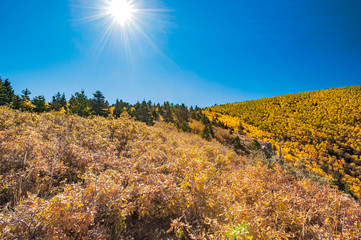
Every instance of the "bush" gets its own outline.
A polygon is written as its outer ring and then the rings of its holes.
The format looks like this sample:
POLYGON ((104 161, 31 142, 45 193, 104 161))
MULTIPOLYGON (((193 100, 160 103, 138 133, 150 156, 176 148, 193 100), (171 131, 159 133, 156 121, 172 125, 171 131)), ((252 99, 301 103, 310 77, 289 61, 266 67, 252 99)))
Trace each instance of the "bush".
POLYGON ((252 150, 259 150, 261 149, 261 145, 256 139, 252 139, 254 140, 249 144, 248 148, 252 150))
POLYGON ((357 238, 361 233, 360 224, 361 210, 357 202, 327 185, 320 185, 308 179, 296 179, 276 164, 270 168, 260 160, 250 164, 248 159, 237 155, 230 149, 214 141, 208 142, 195 135, 178 131, 173 125, 158 122, 153 128, 122 115, 117 120, 100 117, 89 119, 73 115, 23 113, 0 107, 0 239, 177 239, 215 239, 252 237, 256 239, 284 239, 357 238))

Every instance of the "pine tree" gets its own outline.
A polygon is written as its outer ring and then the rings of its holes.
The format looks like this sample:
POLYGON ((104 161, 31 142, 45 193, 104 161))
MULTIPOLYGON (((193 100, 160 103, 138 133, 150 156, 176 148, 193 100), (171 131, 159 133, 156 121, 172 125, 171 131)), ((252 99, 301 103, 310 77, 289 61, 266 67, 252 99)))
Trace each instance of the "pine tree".
POLYGON ((105 98, 101 91, 97 90, 93 95, 94 96, 91 100, 91 107, 95 115, 101 116, 105 117, 109 115, 109 106, 108 102, 105 101, 105 98))
POLYGON ((130 104, 117 99, 115 104, 114 107, 114 111, 113 113, 116 118, 120 117, 120 115, 125 111, 129 111, 130 109, 131 104, 130 106, 130 104))
POLYGON ((11 104, 13 109, 22 110, 20 111, 25 111, 29 110, 25 103, 18 95, 14 95, 12 99, 12 104, 11 104))
POLYGON ((25 90, 22 90, 22 95, 21 96, 24 101, 29 101, 30 99, 31 92, 30 91, 27 87, 25 90))
POLYGON ((244 128, 241 122, 240 121, 238 128, 238 132, 241 136, 242 135, 244 134, 244 128))
POLYGON ((174 114, 176 117, 176 119, 175 124, 178 129, 180 129, 185 132, 190 132, 191 130, 191 129, 188 124, 190 115, 188 110, 186 106, 183 104, 181 105, 176 105, 173 109, 174 114))
POLYGON ((138 113, 136 119, 140 121, 144 122, 148 125, 154 125, 153 117, 150 113, 150 108, 148 107, 152 104, 150 102, 146 103, 147 102, 143 100, 141 104, 139 106, 138 113))
POLYGON ((56 111, 60 111, 63 107, 65 109, 67 105, 66 96, 65 98, 65 93, 62 94, 59 92, 52 97, 51 108, 56 111))
POLYGON ((44 112, 48 110, 47 106, 46 105, 46 101, 44 96, 37 96, 33 98, 32 102, 35 106, 34 111, 38 113, 44 112))
POLYGON ((14 96, 15 96, 14 93, 13 89, 8 79, 2 80, 0 76, 0 105, 3 105, 10 104, 14 96))
POLYGON ((158 109, 160 109, 155 107, 151 112, 151 114, 153 118, 155 121, 159 121, 160 118, 159 113, 157 110, 158 109))
POLYGON ((202 138, 207 139, 205 140, 210 141, 214 135, 212 126, 210 124, 206 124, 202 132, 202 138))
POLYGON ((84 91, 79 92, 76 92, 74 96, 73 94, 71 98, 69 101, 70 109, 71 113, 76 114, 83 117, 87 117, 87 116, 91 115, 90 102, 84 92, 84 91))
POLYGON ((179 121, 184 123, 189 121, 189 112, 187 108, 183 103, 182 105, 178 107, 178 119, 179 121))
POLYGON ((162 115, 165 122, 174 122, 173 113, 173 112, 169 103, 170 102, 165 102, 163 108, 164 108, 163 115, 162 115))

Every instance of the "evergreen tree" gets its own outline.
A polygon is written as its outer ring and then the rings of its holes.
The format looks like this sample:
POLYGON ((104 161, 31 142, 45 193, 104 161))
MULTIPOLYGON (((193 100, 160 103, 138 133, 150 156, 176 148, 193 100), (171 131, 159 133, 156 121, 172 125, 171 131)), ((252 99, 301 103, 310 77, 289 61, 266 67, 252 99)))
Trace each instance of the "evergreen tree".
POLYGON ((201 109, 197 106, 196 105, 193 111, 191 109, 191 118, 195 119, 195 120, 199 121, 203 118, 204 114, 203 114, 201 109))
POLYGON ((140 118, 140 105, 139 100, 137 103, 132 106, 132 110, 130 112, 130 116, 134 117, 134 118, 139 120, 140 118))
POLYGON ((147 103, 147 106, 150 110, 152 107, 152 102, 149 100, 147 103))
POLYGON ((189 112, 187 108, 183 103, 182 105, 177 107, 178 112, 177 116, 179 121, 183 123, 188 122, 189 120, 189 112))
POLYGON ((159 121, 160 117, 159 116, 159 112, 158 114, 157 109, 158 108, 154 107, 151 112, 151 114, 153 118, 155 121, 159 121))
POLYGON ((162 115, 165 122, 174 122, 173 113, 173 112, 169 103, 170 102, 165 102, 163 106, 164 110, 162 115))
POLYGON ((189 118, 189 112, 187 108, 183 103, 182 105, 178 105, 174 106, 173 111, 176 118, 175 124, 177 128, 182 130, 185 132, 190 132, 191 130, 191 129, 188 124, 189 118))
POLYGON ((10 104, 14 96, 15 96, 14 93, 13 89, 8 79, 2 80, 0 76, 0 105, 10 104))
POLYGON ((212 127, 210 124, 206 124, 202 132, 202 138, 207 139, 205 140, 210 141, 214 135, 212 127))
POLYGON ((233 148, 236 153, 238 153, 238 150, 241 149, 241 145, 242 147, 239 136, 236 136, 234 140, 233 141, 233 148))
POLYGON ((59 92, 52 97, 51 108, 56 111, 60 111, 62 108, 66 109, 67 103, 66 98, 64 93, 62 94, 59 92))
POLYGON ((150 113, 149 105, 151 105, 151 103, 148 103, 147 105, 146 101, 142 100, 144 101, 139 105, 137 113, 137 115, 136 119, 140 121, 144 122, 148 125, 154 125, 153 117, 150 113))
POLYGON ((47 111, 46 101, 44 96, 37 96, 33 98, 32 102, 35 106, 34 111, 38 113, 44 112, 47 111))
POLYGON ((21 96, 24 101, 29 101, 30 99, 31 92, 30 91, 27 87, 25 90, 22 90, 22 95, 21 96))
POLYGON ((236 153, 239 154, 239 150, 241 150, 245 152, 245 153, 249 153, 249 152, 241 142, 239 136, 236 136, 233 141, 233 148, 236 153))
POLYGON ((158 103, 155 107, 155 109, 156 113, 157 111, 158 119, 154 119, 158 121, 159 119, 160 121, 160 116, 163 116, 164 114, 164 107, 162 106, 158 103))
POLYGON ((217 117, 213 117, 212 120, 212 125, 218 127, 219 127, 219 122, 217 117))
POLYGON ((189 115, 191 119, 193 119, 197 120, 197 112, 193 107, 192 105, 189 110, 189 115))
POLYGON ((115 104, 114 107, 114 111, 113 113, 116 118, 120 117, 121 114, 125 111, 129 111, 131 106, 130 105, 130 104, 117 99, 115 104))
POLYGON ((205 127, 204 128, 202 133, 202 137, 207 140, 212 140, 210 139, 214 137, 214 134, 212 124, 211 122, 205 114, 201 113, 201 121, 205 127))
POLYGON ((25 103, 18 95, 14 95, 12 99, 12 108, 15 109, 23 111, 29 111, 30 109, 25 103))
POLYGON ((175 124, 177 128, 182 130, 184 132, 191 132, 191 129, 187 122, 184 122, 176 121, 175 124))
POLYGON ((79 92, 81 93, 77 92, 75 94, 74 96, 73 94, 69 101, 71 113, 76 114, 83 117, 87 117, 87 116, 91 115, 90 103, 87 97, 84 92, 84 91, 79 92))
POLYGON ((108 102, 105 101, 105 98, 101 91, 97 90, 93 95, 94 96, 91 100, 91 107, 94 113, 94 114, 105 117, 109 115, 109 106, 108 102))
POLYGON ((201 120, 201 122, 205 125, 210 124, 211 123, 209 119, 204 115, 202 115, 201 120))
POLYGON ((239 129, 238 132, 241 136, 242 135, 244 134, 244 128, 241 122, 240 121, 238 128, 239 129))

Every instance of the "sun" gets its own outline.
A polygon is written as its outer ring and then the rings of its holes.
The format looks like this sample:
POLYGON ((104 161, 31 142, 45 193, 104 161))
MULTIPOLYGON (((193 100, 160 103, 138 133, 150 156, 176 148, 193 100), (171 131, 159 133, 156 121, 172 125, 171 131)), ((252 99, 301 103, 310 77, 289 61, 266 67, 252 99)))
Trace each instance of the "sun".
POLYGON ((107 13, 114 21, 122 26, 123 26, 132 21, 133 17, 133 15, 136 11, 130 1, 126 0, 110 0, 107 7, 106 8, 107 13))
POLYGON ((161 0, 70 0, 75 2, 74 8, 81 8, 81 11, 73 11, 79 14, 80 18, 74 20, 85 23, 97 22, 96 26, 100 33, 95 46, 94 51, 98 57, 105 49, 112 48, 112 53, 118 54, 128 62, 132 62, 133 56, 143 55, 143 46, 150 46, 156 51, 164 56, 164 55, 153 40, 151 31, 157 30, 162 30, 168 22, 168 13, 173 11, 165 8, 158 8, 162 5, 161 0))

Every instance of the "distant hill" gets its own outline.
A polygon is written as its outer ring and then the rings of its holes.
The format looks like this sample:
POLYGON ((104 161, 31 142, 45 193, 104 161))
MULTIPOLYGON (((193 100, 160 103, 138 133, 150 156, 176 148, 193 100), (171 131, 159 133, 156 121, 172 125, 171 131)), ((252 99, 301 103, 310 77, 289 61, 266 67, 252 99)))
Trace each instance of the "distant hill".
POLYGON ((204 111, 210 119, 215 119, 237 130, 241 129, 244 134, 272 143, 278 152, 281 147, 281 152, 285 160, 291 163, 297 163, 300 159, 304 160, 309 168, 327 177, 342 189, 358 198, 361 198, 361 86, 353 86, 279 96, 252 101, 218 105, 209 108, 204 111))

